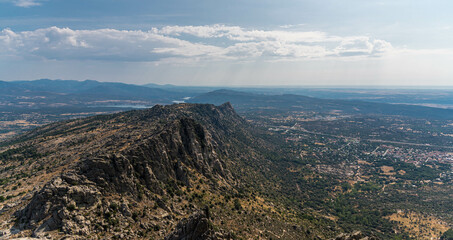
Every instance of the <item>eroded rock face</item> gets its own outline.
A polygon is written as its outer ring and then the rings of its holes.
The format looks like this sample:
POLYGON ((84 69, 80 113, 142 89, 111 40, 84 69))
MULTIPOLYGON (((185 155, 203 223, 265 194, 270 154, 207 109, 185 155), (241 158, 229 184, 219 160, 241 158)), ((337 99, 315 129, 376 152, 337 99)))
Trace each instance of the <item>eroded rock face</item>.
MULTIPOLYGON (((35 235, 40 235, 39 233, 63 228, 66 225, 63 223, 70 223, 69 219, 75 215, 70 213, 77 209, 88 209, 93 207, 99 200, 101 193, 94 184, 81 176, 73 172, 68 172, 53 179, 43 187, 40 191, 35 194, 29 204, 23 210, 16 212, 20 228, 26 229, 28 228, 35 229, 35 235)), ((71 229, 72 232, 77 229, 66 226, 66 229, 71 229)), ((84 228, 82 221, 77 228, 84 228)))
POLYGON ((227 234, 223 234, 219 232, 215 232, 209 219, 206 215, 206 211, 202 212, 199 212, 193 215, 188 218, 181 220, 178 224, 175 230, 169 235, 164 240, 212 240, 231 239, 227 234))
POLYGON ((138 185, 142 185, 152 192, 157 193, 162 193, 161 184, 159 183, 175 180, 190 185, 188 173, 188 168, 194 169, 204 175, 212 176, 216 175, 223 178, 232 179, 231 174, 223 170, 222 164, 219 159, 215 151, 216 145, 204 128, 193 120, 187 118, 183 118, 175 121, 161 132, 120 154, 112 154, 83 161, 79 166, 79 173, 84 175, 88 179, 93 182, 106 191, 110 192, 127 193, 134 195, 138 194, 138 185))

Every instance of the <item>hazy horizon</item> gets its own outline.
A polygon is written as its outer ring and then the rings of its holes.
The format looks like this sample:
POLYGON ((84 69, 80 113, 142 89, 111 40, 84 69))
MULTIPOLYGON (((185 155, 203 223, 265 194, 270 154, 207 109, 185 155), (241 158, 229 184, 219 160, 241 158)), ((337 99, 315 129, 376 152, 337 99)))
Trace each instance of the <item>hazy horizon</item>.
POLYGON ((26 0, 0 0, 0 79, 8 80, 49 78, 54 79, 91 79, 139 84, 149 83, 200 86, 254 86, 258 85, 313 86, 453 86, 453 69, 450 65, 453 55, 453 18, 449 10, 453 8, 453 3, 449 1, 359 1, 349 0, 340 2, 331 0, 317 1, 306 0, 302 1, 289 0, 276 2, 252 0, 246 1, 149 1, 145 2, 120 0, 114 2, 103 0, 86 1, 26 0))
POLYGON ((43 80, 60 81, 76 81, 80 82, 87 81, 94 81, 106 83, 118 83, 131 84, 139 86, 150 85, 154 84, 155 85, 164 86, 166 85, 178 87, 198 87, 221 88, 299 88, 303 89, 307 88, 320 89, 362 89, 366 90, 381 89, 388 89, 415 90, 453 90, 453 85, 447 86, 449 85, 417 85, 419 86, 413 85, 270 85, 219 85, 182 85, 167 83, 157 83, 153 82, 143 83, 137 84, 137 83, 121 81, 102 81, 94 79, 57 79, 41 78, 39 79, 26 79, 6 80, 0 79, 0 81, 10 82, 33 81, 43 80))

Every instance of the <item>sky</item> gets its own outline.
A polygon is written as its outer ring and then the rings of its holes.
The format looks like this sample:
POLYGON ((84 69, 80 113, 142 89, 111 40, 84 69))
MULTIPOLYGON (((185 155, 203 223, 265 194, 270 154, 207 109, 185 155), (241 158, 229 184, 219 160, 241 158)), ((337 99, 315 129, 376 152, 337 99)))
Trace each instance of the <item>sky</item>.
POLYGON ((426 86, 453 86, 453 1, 447 0, 282 0, 232 0, 228 1, 206 0, 108 0, 0 0, 0 80, 30 80, 44 78, 81 80, 90 79, 102 81, 142 84, 150 83, 184 85, 225 86, 426 86))

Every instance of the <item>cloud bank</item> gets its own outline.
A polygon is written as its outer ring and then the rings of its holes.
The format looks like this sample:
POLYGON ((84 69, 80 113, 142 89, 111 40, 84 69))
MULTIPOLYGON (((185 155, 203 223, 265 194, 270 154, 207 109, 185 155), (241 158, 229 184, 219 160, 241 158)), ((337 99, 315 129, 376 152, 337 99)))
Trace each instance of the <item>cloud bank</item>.
MULTIPOLYGON (((251 61, 258 60, 271 61, 336 58, 345 59, 364 57, 380 57, 392 51, 392 45, 386 41, 365 36, 334 36, 324 32, 314 31, 291 31, 287 29, 267 30, 246 29, 236 26, 213 25, 205 26, 167 26, 160 28, 154 28, 148 31, 137 31, 110 29, 84 30, 75 30, 68 28, 51 27, 29 31, 15 32, 10 29, 3 29, 0 33, 0 55, 13 57, 58 60, 87 60, 152 62, 225 61, 229 60, 242 61, 251 61)), ((21 0, 22 4, 26 2, 37 3, 29 0, 21 0)))

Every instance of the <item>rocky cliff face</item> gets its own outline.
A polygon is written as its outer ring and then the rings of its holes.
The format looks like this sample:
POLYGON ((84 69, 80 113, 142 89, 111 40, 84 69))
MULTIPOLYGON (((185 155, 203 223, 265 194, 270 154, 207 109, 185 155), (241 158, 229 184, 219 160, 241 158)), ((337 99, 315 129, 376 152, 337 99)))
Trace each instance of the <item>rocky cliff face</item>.
POLYGON ((214 231, 212 223, 209 218, 209 211, 207 208, 203 211, 197 212, 188 218, 184 219, 177 224, 176 229, 172 233, 165 237, 165 240, 212 240, 229 239, 233 238, 228 234, 214 231))
MULTIPOLYGON (((234 111, 228 103, 219 107, 208 105, 199 106, 183 105, 165 107, 157 106, 144 112, 120 114, 109 120, 116 123, 123 121, 132 121, 135 129, 126 136, 122 135, 116 140, 114 136, 103 140, 111 151, 107 151, 103 148, 86 155, 70 168, 52 179, 39 191, 34 196, 25 208, 16 212, 20 229, 32 229, 35 235, 39 235, 45 232, 60 229, 66 234, 87 235, 95 230, 91 221, 79 213, 94 211, 96 207, 107 203, 101 199, 107 195, 123 195, 138 201, 145 199, 157 199, 161 196, 172 194, 169 189, 178 190, 182 187, 191 187, 194 176, 212 179, 226 186, 235 184, 233 176, 225 167, 225 162, 219 157, 218 153, 223 151, 221 146, 234 125, 243 121, 234 111), (215 133, 211 132, 215 128, 215 133)), ((199 234, 205 230, 199 228, 193 229, 199 234)), ((129 217, 127 211, 120 217, 125 218, 129 217)), ((163 209, 168 208, 165 204, 161 203, 163 209)), ((200 224, 207 224, 201 218, 200 224)))

